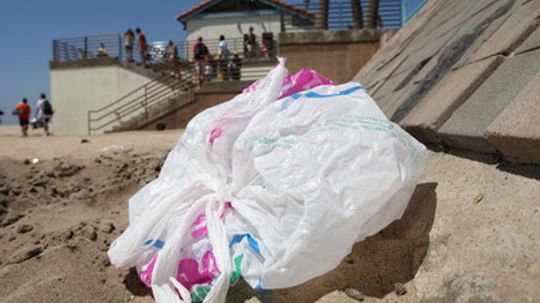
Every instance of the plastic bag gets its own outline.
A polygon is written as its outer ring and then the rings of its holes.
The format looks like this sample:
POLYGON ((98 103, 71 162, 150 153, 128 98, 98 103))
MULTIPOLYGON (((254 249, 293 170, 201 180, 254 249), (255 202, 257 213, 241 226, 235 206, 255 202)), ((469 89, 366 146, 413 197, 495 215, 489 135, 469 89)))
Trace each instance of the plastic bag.
POLYGON ((118 266, 136 266, 143 281, 151 286, 157 302, 224 302, 228 286, 243 278, 255 289, 275 289, 295 286, 335 268, 356 242, 377 232, 402 215, 425 164, 426 148, 393 123, 389 121, 357 82, 337 86, 325 85, 330 81, 307 69, 291 77, 281 61, 267 76, 230 101, 205 110, 190 121, 180 141, 168 156, 158 179, 147 185, 129 201, 130 225, 111 246, 109 254, 112 263, 118 266), (298 79, 312 79, 310 83, 298 79), (314 89, 296 92, 309 87, 314 89))

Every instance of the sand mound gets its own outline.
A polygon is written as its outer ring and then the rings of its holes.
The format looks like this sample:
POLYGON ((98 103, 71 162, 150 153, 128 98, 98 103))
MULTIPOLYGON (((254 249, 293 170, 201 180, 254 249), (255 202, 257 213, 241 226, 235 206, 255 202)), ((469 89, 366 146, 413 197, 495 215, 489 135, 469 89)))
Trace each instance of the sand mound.
POLYGON ((141 155, 128 152, 118 152, 108 155, 100 155, 93 159, 79 160, 68 158, 59 158, 32 164, 27 161, 0 158, 0 251, 0 302, 120 302, 134 298, 134 294, 145 295, 149 292, 139 284, 135 272, 111 267, 106 254, 109 245, 127 225, 127 200, 136 190, 156 177, 163 161, 163 156, 141 155))

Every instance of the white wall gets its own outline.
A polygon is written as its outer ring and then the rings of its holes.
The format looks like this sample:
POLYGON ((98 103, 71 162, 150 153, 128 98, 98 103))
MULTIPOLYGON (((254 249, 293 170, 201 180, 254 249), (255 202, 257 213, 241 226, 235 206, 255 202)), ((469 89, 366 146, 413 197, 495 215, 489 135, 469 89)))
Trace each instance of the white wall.
POLYGON ((55 110, 55 114, 53 118, 52 131, 59 134, 87 134, 87 112, 98 108, 108 104, 150 81, 150 79, 125 69, 118 66, 101 66, 99 67, 91 67, 60 69, 54 69, 50 71, 51 87, 51 100, 55 110))
POLYGON ((186 32, 186 41, 195 41, 200 35, 205 39, 210 39, 214 40, 218 39, 221 34, 228 38, 241 38, 249 32, 249 27, 253 27, 256 35, 260 39, 262 32, 273 32, 276 37, 281 31, 280 15, 276 14, 271 15, 247 16, 238 16, 232 17, 224 16, 220 18, 198 19, 194 19, 187 21, 186 32))

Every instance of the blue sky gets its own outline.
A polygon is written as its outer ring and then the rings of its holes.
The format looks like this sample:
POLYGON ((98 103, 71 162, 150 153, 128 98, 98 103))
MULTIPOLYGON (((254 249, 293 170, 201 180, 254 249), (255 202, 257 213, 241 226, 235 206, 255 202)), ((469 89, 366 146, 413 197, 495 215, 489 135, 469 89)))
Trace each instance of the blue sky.
POLYGON ((141 27, 145 32, 148 39, 153 41, 168 40, 183 40, 184 35, 182 25, 175 20, 175 16, 180 12, 200 2, 199 0, 161 0, 157 1, 139 0, 0 0, 0 107, 6 114, 2 117, 3 123, 16 123, 15 117, 10 114, 15 104, 25 97, 29 99, 30 104, 33 108, 40 92, 44 92, 50 97, 49 74, 48 64, 52 54, 51 45, 54 38, 114 33, 122 33, 128 27, 141 27))

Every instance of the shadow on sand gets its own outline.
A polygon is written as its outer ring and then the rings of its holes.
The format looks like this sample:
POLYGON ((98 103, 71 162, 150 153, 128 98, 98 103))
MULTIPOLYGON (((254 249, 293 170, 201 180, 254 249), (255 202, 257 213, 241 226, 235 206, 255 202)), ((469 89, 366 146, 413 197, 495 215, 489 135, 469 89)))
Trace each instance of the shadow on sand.
POLYGON ((433 224, 437 202, 436 189, 438 183, 424 183, 418 185, 402 218, 393 222, 382 231, 355 245, 350 253, 337 268, 326 274, 303 284, 292 288, 258 293, 253 290, 244 282, 237 285, 229 291, 227 302, 242 302, 256 295, 263 303, 288 302, 304 303, 313 302, 332 291, 353 288, 368 296, 382 297, 394 290, 395 283, 404 283, 414 278, 426 255, 429 245, 429 234, 433 224))

